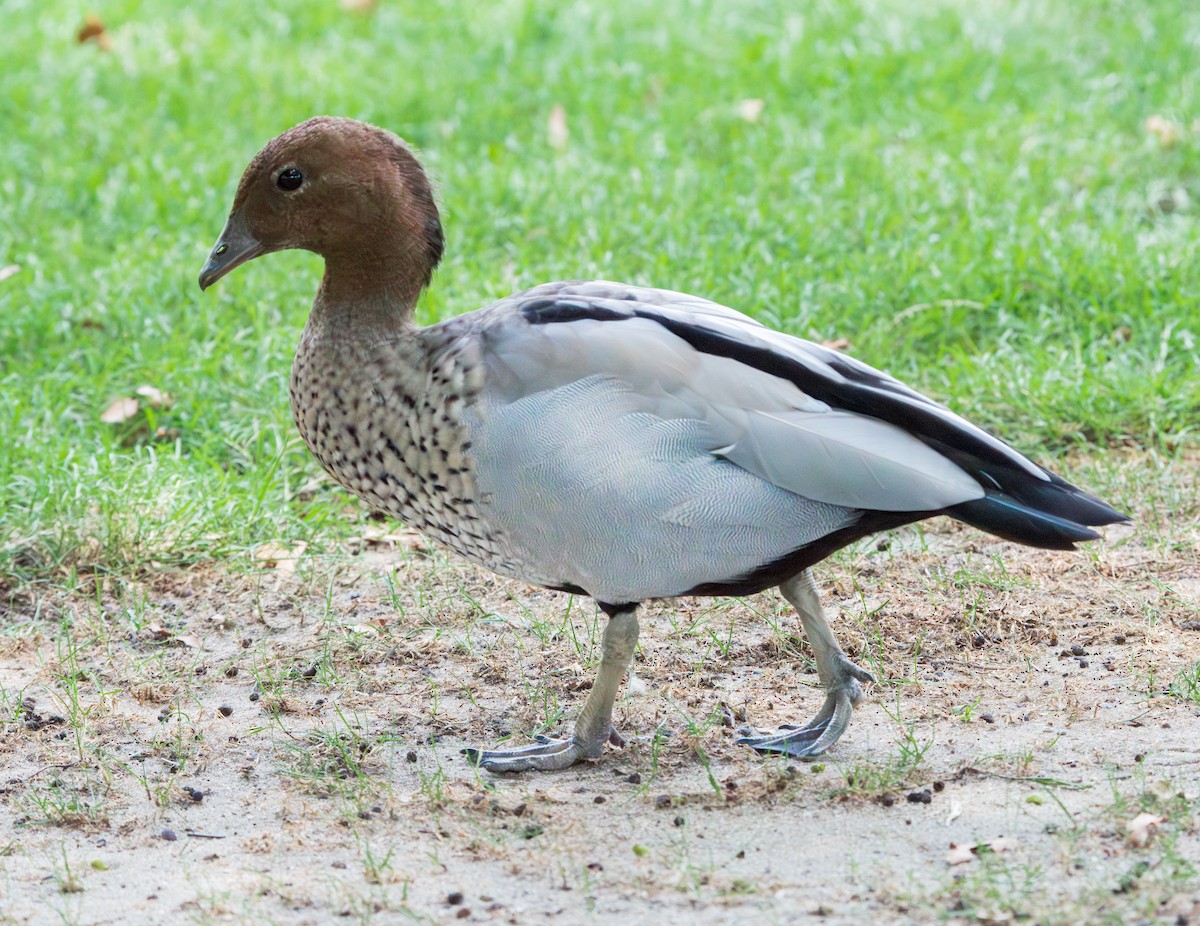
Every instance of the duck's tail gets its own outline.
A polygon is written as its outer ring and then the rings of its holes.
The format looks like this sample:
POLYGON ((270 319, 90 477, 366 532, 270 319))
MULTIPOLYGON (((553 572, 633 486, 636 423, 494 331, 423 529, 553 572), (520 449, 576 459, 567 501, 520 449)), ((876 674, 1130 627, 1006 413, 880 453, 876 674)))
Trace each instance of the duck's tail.
POLYGON ((1040 480, 1023 473, 1008 472, 995 488, 982 498, 950 507, 944 512, 973 526, 1008 540, 1049 549, 1072 549, 1076 543, 1096 539, 1100 535, 1090 527, 1128 521, 1129 517, 1050 472, 1048 480, 1040 480))

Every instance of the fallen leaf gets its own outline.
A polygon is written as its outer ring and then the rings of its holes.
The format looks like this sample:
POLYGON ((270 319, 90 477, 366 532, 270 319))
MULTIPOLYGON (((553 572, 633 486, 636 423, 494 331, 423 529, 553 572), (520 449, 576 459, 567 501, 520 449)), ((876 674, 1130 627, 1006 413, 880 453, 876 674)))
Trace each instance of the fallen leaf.
POLYGON ((0 268, 0 282, 16 274, 20 269, 19 265, 11 264, 1 267, 0 268))
POLYGON ((100 415, 100 422, 108 424, 120 424, 136 416, 140 408, 139 400, 128 396, 115 399, 100 415))
POLYGON ((169 408, 173 405, 174 401, 173 396, 149 385, 141 385, 135 391, 136 395, 140 396, 146 399, 149 406, 156 409, 169 408))
POLYGON ((103 51, 111 51, 113 46, 111 36, 103 22, 97 14, 89 12, 86 16, 83 24, 77 32, 77 42, 81 44, 92 41, 103 51))
POLYGON ((562 151, 566 149, 569 139, 569 131, 564 107, 560 104, 555 104, 552 109, 548 121, 548 144, 556 150, 562 151))
POLYGON ((160 640, 171 638, 171 632, 159 621, 153 621, 144 628, 153 638, 160 640))
POLYGON ((375 546, 396 546, 411 553, 428 549, 428 542, 422 533, 410 527, 398 527, 386 524, 377 525, 372 523, 364 528, 361 538, 364 544, 375 546))
POLYGON ((844 337, 837 337, 826 339, 821 342, 824 347, 841 352, 845 352, 849 350, 852 345, 849 339, 844 337))
POLYGON ((1159 826, 1168 819, 1164 816, 1143 812, 1135 817, 1126 824, 1127 834, 1126 841, 1129 846, 1136 848, 1144 848, 1150 843, 1159 826))
POLYGON ((1152 115, 1145 120, 1144 127, 1149 134, 1154 135, 1161 146, 1165 148, 1173 147, 1182 139, 1184 131, 1181 125, 1159 115, 1152 115))
POLYGON ((981 855, 1005 853, 1017 847, 1018 841, 1012 838, 1001 836, 987 842, 959 845, 952 842, 946 856, 946 863, 951 866, 969 862, 981 855))
POLYGON ((190 648, 194 648, 195 649, 200 647, 200 641, 197 635, 189 633, 176 636, 174 640, 190 648))
POLYGON ((740 101, 736 106, 737 113, 743 120, 750 123, 754 123, 758 122, 765 107, 765 101, 757 98, 748 98, 740 101))
POLYGON ((1000 836, 985 844, 986 848, 995 853, 999 854, 1011 851, 1019 846, 1019 841, 1013 838, 1000 836))
POLYGON ((306 542, 301 541, 289 546, 278 543, 268 543, 258 546, 252 557, 266 568, 273 568, 282 573, 295 573, 297 560, 302 556, 308 545, 306 542))

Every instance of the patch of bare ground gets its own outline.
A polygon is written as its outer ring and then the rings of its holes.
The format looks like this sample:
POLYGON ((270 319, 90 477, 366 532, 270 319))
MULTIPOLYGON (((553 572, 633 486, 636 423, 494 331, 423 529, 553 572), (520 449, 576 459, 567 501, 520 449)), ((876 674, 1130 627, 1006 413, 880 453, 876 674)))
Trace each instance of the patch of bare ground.
POLYGON ((1073 555, 1027 550, 940 522, 862 545, 824 565, 818 576, 845 648, 877 677, 845 738, 816 764, 761 757, 733 744, 737 727, 804 720, 821 702, 807 647, 779 596, 655 604, 644 611, 641 651, 616 718, 629 743, 596 761, 561 773, 498 778, 468 767, 460 748, 567 730, 597 665, 601 617, 591 603, 501 580, 429 550, 406 534, 371 536, 339 556, 262 557, 249 575, 214 569, 77 580, 72 591, 7 593, 0 647, 0 923, 469 922, 859 923, 870 922, 1200 923, 1200 537, 1194 509, 1180 513, 1168 543, 1140 528, 1112 528, 1105 541, 1073 555))

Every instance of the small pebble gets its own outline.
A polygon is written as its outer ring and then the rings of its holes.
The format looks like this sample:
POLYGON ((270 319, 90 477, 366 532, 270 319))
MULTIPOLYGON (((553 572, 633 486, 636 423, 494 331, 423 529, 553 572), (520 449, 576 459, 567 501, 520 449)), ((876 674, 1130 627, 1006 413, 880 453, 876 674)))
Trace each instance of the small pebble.
POLYGON ((669 795, 664 794, 656 797, 655 802, 655 806, 658 808, 665 808, 671 806, 671 799, 669 795))
POLYGON ((255 690, 250 694, 249 699, 252 702, 256 702, 260 699, 261 695, 260 691, 255 690))
POLYGON ((409 750, 406 755, 406 762, 411 763, 417 762, 418 757, 416 751, 409 750))
POLYGON ((1119 633, 1115 635, 1114 640, 1115 644, 1122 644, 1126 643, 1126 636, 1119 633))
POLYGON ((230 666, 225 670, 224 674, 226 677, 230 678, 237 677, 239 670, 237 666, 230 666))
POLYGON ((161 831, 160 836, 165 841, 173 842, 178 839, 177 835, 173 830, 168 828, 161 831))
POLYGON ((632 784, 641 784, 642 778, 640 774, 635 772, 631 774, 626 777, 626 781, 632 784))
POLYGON ((989 712, 985 712, 980 715, 981 718, 985 723, 992 724, 996 721, 993 714, 989 712))
POLYGON ((465 907, 457 911, 456 916, 457 919, 465 919, 471 916, 471 910, 465 907))
POLYGON ((1196 631, 1200 631, 1200 621, 1191 620, 1181 622, 1180 626, 1182 630, 1196 631))
POLYGON ((890 794, 885 794, 880 797, 879 802, 885 807, 892 807, 895 803, 895 797, 890 794))
POLYGON ((593 804, 602 804, 606 802, 606 797, 598 795, 593 800, 593 804))
POLYGON ((1089 665, 1089 661, 1083 658, 1079 658, 1078 663, 1080 668, 1087 668, 1089 665))
POLYGON ((1070 650, 1072 655, 1078 657, 1088 655, 1088 651, 1081 645, 1076 644, 1071 646, 1070 650))
POLYGON ((685 824, 685 820, 683 816, 676 816, 673 822, 676 827, 681 827, 685 824))
POLYGON ((233 712, 232 706, 228 705, 222 705, 218 707, 218 711, 221 715, 225 717, 229 717, 233 712))
POLYGON ((907 794, 906 799, 909 803, 931 804, 932 800, 932 792, 928 789, 923 789, 919 791, 914 791, 907 794))
POLYGON ((449 905, 456 906, 463 903, 464 897, 463 893, 459 891, 454 891, 447 895, 447 902, 449 905))
POLYGON ((941 792, 944 790, 945 786, 944 782, 940 781, 935 781, 932 786, 934 792, 941 792))
POLYGON ((182 788, 192 802, 198 803, 203 801, 204 795, 203 791, 194 787, 186 786, 182 788))

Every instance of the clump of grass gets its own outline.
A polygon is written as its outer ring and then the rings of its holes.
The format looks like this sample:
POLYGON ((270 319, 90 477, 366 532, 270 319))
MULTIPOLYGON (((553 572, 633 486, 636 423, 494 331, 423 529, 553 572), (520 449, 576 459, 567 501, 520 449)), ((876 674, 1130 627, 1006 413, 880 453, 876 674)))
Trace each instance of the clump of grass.
POLYGON ((1181 668, 1177 673, 1167 689, 1168 694, 1183 701, 1189 702, 1200 708, 1200 661, 1192 665, 1181 668))

